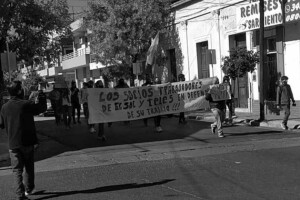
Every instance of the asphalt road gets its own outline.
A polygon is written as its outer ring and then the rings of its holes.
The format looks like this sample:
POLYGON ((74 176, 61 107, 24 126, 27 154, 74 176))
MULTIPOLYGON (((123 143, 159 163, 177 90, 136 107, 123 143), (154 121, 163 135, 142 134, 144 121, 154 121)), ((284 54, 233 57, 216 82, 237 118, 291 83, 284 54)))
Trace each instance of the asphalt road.
MULTIPOLYGON (((228 199, 233 200, 247 199, 251 200, 270 199, 286 200, 300 199, 299 188, 299 161, 300 140, 299 132, 257 127, 239 126, 224 128, 226 138, 220 138, 210 133, 209 122, 190 121, 186 126, 177 125, 177 118, 163 118, 163 124, 164 132, 160 134, 154 133, 152 125, 144 128, 141 121, 132 122, 130 126, 126 126, 122 123, 114 123, 111 128, 105 128, 108 139, 106 143, 96 141, 96 134, 89 134, 85 124, 74 125, 70 131, 62 127, 55 127, 53 121, 45 121, 37 123, 41 144, 36 156, 36 185, 37 193, 31 199, 58 199, 86 200, 93 199, 126 199, 134 200, 143 199, 228 199)), ((13 198, 12 177, 8 166, 0 168, 0 200, 7 200, 13 198)))
MULTIPOLYGON (((116 200, 131 200, 176 199, 180 200, 185 199, 242 200, 295 200, 300 199, 299 189, 300 185, 300 174, 299 147, 293 147, 289 148, 284 148, 232 153, 190 158, 179 158, 162 160, 109 165, 43 172, 36 173, 36 184, 37 194, 32 196, 32 199, 39 200, 51 199, 60 200, 93 200, 97 199, 116 200)), ((12 197, 12 176, 0 176, 1 200, 6 200, 12 197)))

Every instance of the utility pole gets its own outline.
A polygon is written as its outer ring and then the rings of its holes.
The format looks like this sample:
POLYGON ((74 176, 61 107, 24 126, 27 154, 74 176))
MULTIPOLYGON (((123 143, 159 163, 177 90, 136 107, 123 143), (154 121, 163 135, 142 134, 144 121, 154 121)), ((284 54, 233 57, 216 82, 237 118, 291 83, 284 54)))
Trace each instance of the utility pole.
POLYGON ((264 0, 260 0, 259 2, 260 20, 260 27, 259 34, 260 32, 259 39, 260 44, 259 47, 260 54, 259 75, 259 96, 260 112, 260 116, 259 121, 261 121, 265 120, 264 105, 265 96, 264 83, 264 70, 265 72, 264 65, 264 0))

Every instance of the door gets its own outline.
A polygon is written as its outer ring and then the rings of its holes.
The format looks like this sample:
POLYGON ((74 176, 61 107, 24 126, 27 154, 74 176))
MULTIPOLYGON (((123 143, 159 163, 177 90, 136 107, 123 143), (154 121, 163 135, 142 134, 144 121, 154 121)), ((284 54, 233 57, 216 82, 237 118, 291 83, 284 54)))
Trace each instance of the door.
POLYGON ((209 65, 207 61, 207 56, 206 56, 208 48, 208 41, 204 41, 206 42, 201 42, 196 44, 197 54, 198 73, 198 77, 199 79, 203 78, 207 78, 210 77, 209 69, 209 65))
POLYGON ((266 100, 271 101, 276 101, 276 90, 278 85, 278 81, 277 64, 277 58, 276 53, 271 53, 273 54, 267 54, 266 61, 266 65, 265 63, 266 69, 266 74, 265 78, 264 83, 266 86, 265 91, 266 89, 266 100))

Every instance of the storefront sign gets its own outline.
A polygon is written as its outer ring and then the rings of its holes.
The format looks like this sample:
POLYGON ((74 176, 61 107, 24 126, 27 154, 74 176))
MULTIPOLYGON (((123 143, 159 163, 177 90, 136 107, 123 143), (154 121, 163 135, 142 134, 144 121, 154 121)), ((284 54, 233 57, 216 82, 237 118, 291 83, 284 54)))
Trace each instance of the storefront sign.
POLYGON ((285 19, 287 23, 290 22, 292 22, 300 20, 300 0, 288 0, 285 6, 285 19))
POLYGON ((128 88, 108 89, 110 88, 95 88, 87 89, 87 96, 89 111, 89 123, 101 123, 117 121, 135 120, 145 118, 156 116, 195 110, 209 107, 209 103, 205 99, 205 95, 214 80, 213 78, 207 78, 192 81, 163 84, 152 86, 128 88))
MULTIPOLYGON (((237 8, 237 31, 240 32, 245 32, 250 30, 259 29, 260 25, 259 1, 260 0, 252 0, 252 2, 248 4, 248 3, 242 6, 237 8)), ((281 5, 280 0, 264 0, 264 16, 265 14, 264 21, 264 26, 267 27, 274 26, 280 24, 282 24, 282 16, 281 5)))

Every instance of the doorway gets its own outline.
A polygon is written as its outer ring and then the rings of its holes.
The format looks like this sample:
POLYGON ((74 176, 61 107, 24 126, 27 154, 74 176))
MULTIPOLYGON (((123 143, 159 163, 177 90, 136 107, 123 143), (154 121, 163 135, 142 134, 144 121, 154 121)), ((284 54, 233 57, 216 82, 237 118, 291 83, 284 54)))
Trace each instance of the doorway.
POLYGON ((208 41, 204 41, 196 44, 197 55, 198 73, 198 77, 199 79, 203 78, 207 78, 210 77, 209 69, 209 65, 207 59, 208 41))

